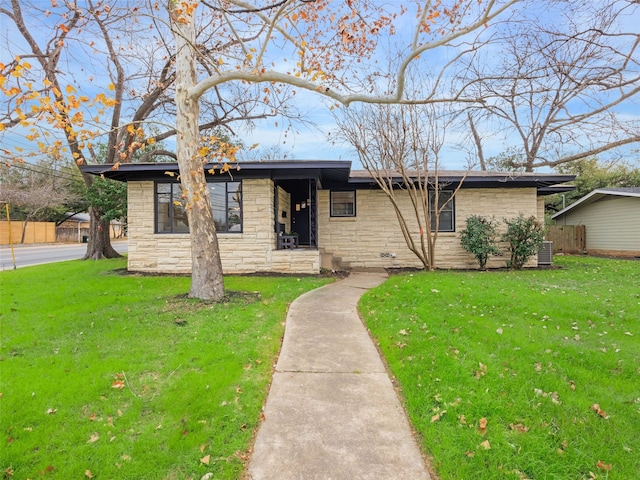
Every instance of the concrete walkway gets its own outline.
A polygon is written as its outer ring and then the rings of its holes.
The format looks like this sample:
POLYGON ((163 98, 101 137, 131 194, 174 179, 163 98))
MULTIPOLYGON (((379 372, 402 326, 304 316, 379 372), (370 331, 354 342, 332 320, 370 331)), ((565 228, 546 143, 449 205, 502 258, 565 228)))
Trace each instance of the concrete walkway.
POLYGON ((428 480, 429 476, 406 417, 380 357, 357 313, 357 301, 366 290, 382 283, 387 276, 383 273, 352 273, 348 278, 305 294, 294 301, 289 310, 283 344, 265 409, 265 419, 259 430, 248 469, 248 477, 253 480, 332 479, 397 479, 428 480))

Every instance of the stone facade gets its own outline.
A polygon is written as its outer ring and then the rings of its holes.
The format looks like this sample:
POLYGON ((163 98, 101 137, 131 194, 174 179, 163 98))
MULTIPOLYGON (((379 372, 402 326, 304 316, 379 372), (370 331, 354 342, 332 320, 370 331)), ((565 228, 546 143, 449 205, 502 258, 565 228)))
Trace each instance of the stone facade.
MULTIPOLYGON (((285 273, 317 273, 320 269, 320 259, 318 250, 307 249, 287 250, 276 250, 276 236, 273 219, 274 211, 274 190, 272 181, 268 179, 243 180, 243 233, 218 233, 218 239, 224 273, 280 272, 285 273)), ((155 234, 154 193, 154 182, 129 181, 128 185, 129 239, 128 269, 132 271, 174 273, 191 273, 191 248, 188 234, 155 234)))
MULTIPOLYGON (((227 273, 275 272, 290 273, 318 273, 321 267, 337 270, 341 269, 383 267, 421 267, 420 262, 407 248, 391 205, 383 192, 378 190, 356 190, 356 217, 330 217, 329 210, 330 191, 326 190, 318 191, 318 249, 308 248, 277 250, 274 220, 274 183, 269 179, 244 179, 243 184, 243 233, 218 233, 223 270, 227 273)), ((129 243, 128 270, 146 272, 189 273, 191 269, 189 234, 155 234, 154 183, 150 181, 130 181, 128 185, 129 217, 129 243)), ((535 215, 542 219, 543 201, 537 197, 535 188, 513 188, 507 189, 485 188, 462 188, 455 197, 455 233, 439 233, 436 245, 436 268, 477 268, 476 259, 461 248, 459 238, 467 217, 476 214, 495 218, 501 223, 503 218, 514 217, 521 213, 526 216, 535 215)), ((278 221, 290 229, 290 194, 278 187, 278 221)), ((488 268, 505 266, 506 257, 490 258, 488 268)), ((410 213, 411 207, 408 198, 402 208, 410 213)), ((536 265, 535 258, 529 265, 536 265)))
MULTIPOLYGON (((356 217, 329 217, 329 191, 319 191, 319 243, 322 256, 322 266, 329 269, 415 267, 423 267, 416 256, 408 249, 401 233, 398 221, 390 202, 381 190, 356 190, 356 217)), ((452 269, 477 268, 477 260, 460 246, 460 232, 465 226, 465 219, 473 214, 496 218, 503 231, 502 219, 517 216, 521 213, 527 216, 535 215, 539 217, 542 204, 538 200, 535 188, 513 188, 507 189, 485 188, 462 189, 455 195, 455 232, 439 232, 436 243, 436 268, 452 269)), ((487 266, 491 268, 505 266, 506 257, 491 257, 487 266)), ((408 196, 400 208, 411 215, 412 209, 408 196)), ((535 257, 528 265, 533 266, 538 262, 535 257)))

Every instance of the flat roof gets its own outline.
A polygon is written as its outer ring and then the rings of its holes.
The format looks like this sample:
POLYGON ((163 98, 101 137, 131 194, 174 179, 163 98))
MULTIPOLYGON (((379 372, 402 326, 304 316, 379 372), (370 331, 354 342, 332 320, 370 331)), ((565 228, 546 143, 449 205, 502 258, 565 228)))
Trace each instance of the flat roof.
MULTIPOLYGON (((341 160, 271 160, 267 161, 236 162, 227 175, 234 179, 253 178, 269 178, 275 180, 316 179, 320 181, 322 188, 376 188, 376 181, 367 170, 351 170, 352 162, 341 160)), ((501 187, 515 188, 522 187, 535 187, 545 194, 571 190, 574 187, 557 185, 576 179, 574 175, 567 175, 531 172, 514 172, 442 170, 438 172, 438 182, 445 184, 457 185, 462 181, 465 188, 478 188, 501 187)), ((79 168, 85 173, 104 176, 118 181, 165 180, 179 173, 177 162, 168 163, 120 163, 116 169, 112 164, 92 165, 84 165, 79 168)), ((385 172, 395 182, 402 183, 402 176, 396 171, 385 172)), ((220 164, 205 164, 205 172, 215 168, 219 169, 220 164)), ((214 174, 210 178, 226 179, 219 174, 214 174)), ((413 178, 419 177, 415 171, 413 178)))

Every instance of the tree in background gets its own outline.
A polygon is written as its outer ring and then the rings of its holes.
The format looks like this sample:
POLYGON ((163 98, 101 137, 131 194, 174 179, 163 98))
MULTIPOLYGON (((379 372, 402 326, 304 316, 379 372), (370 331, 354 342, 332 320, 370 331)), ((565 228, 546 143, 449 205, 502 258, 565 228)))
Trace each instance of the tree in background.
MULTIPOLYGON (((469 119, 478 157, 484 160, 484 144, 498 131, 505 135, 506 152, 488 162, 485 168, 530 172, 539 167, 555 167, 587 157, 615 151, 640 141, 640 126, 635 115, 640 88, 640 37, 637 23, 630 19, 640 17, 640 3, 626 1, 608 0, 603 2, 541 2, 545 9, 544 21, 540 21, 537 10, 531 7, 530 14, 524 8, 519 20, 503 24, 494 35, 494 48, 485 50, 473 44, 468 48, 475 53, 464 58, 469 67, 465 74, 471 92, 483 101, 469 108, 469 119)), ((491 33, 482 32, 478 41, 491 33)))
MULTIPOLYGON (((2 202, 9 204, 11 218, 23 221, 23 230, 20 244, 24 242, 28 221, 58 221, 64 218, 68 210, 76 208, 82 200, 81 194, 73 187, 74 178, 60 169, 54 168, 57 162, 53 160, 41 161, 34 165, 12 166, 0 165, 0 182, 2 194, 2 202)), ((5 217, 4 208, 0 216, 5 217)))
POLYGON ((632 187, 640 187, 640 166, 636 163, 620 161, 602 162, 596 158, 592 157, 562 165, 557 168, 558 173, 576 175, 576 179, 572 183, 577 187, 573 191, 562 194, 549 195, 544 199, 547 212, 552 214, 557 212, 596 189, 603 188, 632 187))

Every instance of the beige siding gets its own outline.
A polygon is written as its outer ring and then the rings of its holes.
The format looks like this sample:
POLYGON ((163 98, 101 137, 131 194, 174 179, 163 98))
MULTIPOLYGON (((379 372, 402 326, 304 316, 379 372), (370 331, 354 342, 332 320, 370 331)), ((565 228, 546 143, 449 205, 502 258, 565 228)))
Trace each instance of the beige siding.
MULTIPOLYGON (((323 267, 335 269, 346 268, 395 267, 421 266, 420 262, 407 247, 402 236, 397 219, 385 194, 378 190, 357 190, 356 195, 356 208, 357 216, 352 218, 337 218, 329 216, 329 191, 319 191, 319 244, 323 257, 323 267)), ((540 207, 535 188, 524 188, 520 189, 461 189, 455 197, 456 221, 456 233, 439 233, 436 245, 436 267, 441 268, 476 268, 477 264, 474 257, 463 250, 460 245, 459 232, 463 229, 468 216, 476 214, 495 218, 502 225, 502 219, 514 217, 521 213, 527 216, 538 215, 540 207)), ((507 259, 498 257, 490 259, 488 267, 504 266, 507 259)), ((406 212, 412 212, 408 197, 401 208, 406 212)), ((535 257, 528 265, 536 265, 535 257)))
MULTIPOLYGON (((243 232, 238 234, 228 233, 218 234, 223 269, 225 273, 275 272, 304 273, 317 273, 320 268, 319 251, 310 249, 286 250, 276 251, 275 246, 275 235, 273 218, 274 206, 274 192, 272 180, 267 179, 243 180, 243 232)), ((128 192, 129 212, 129 243, 128 268, 133 271, 156 272, 187 273, 191 271, 190 239, 188 234, 154 234, 154 182, 129 182, 128 192)))
POLYGON ((559 220, 559 224, 574 225, 586 225, 586 247, 588 251, 598 250, 616 252, 614 251, 640 253, 640 197, 625 197, 609 195, 583 207, 579 206, 565 214, 565 221, 559 220))

